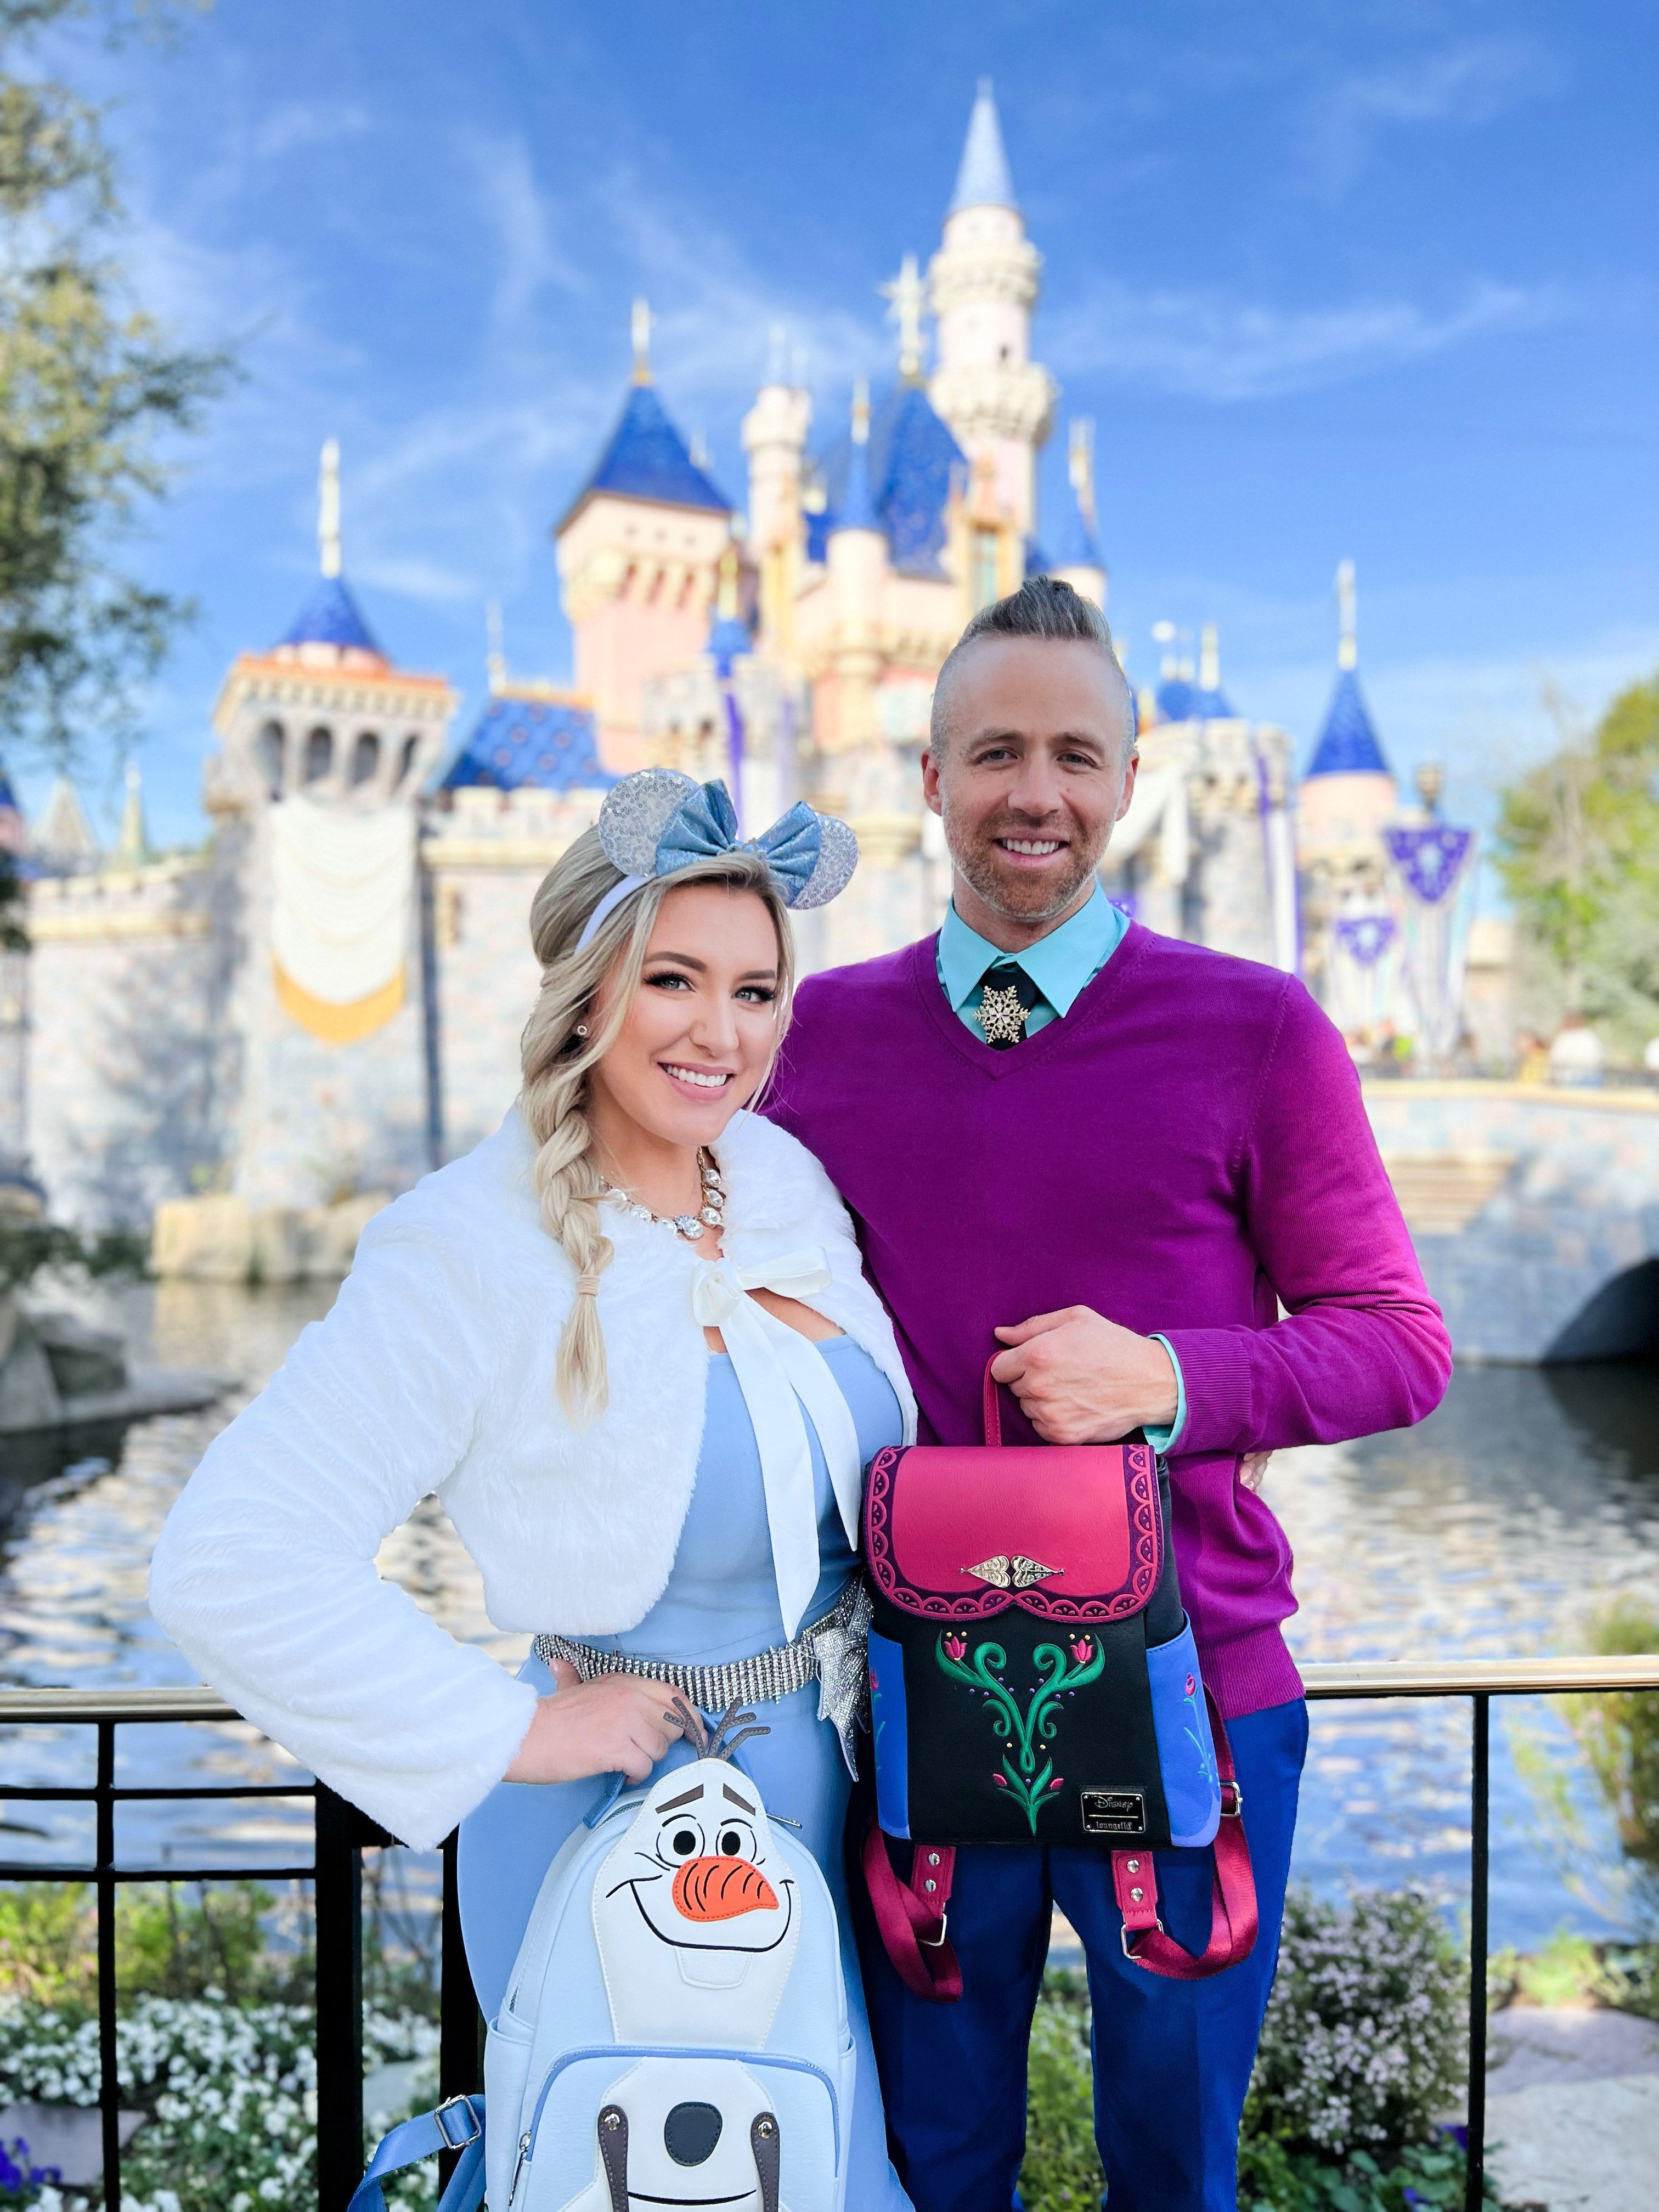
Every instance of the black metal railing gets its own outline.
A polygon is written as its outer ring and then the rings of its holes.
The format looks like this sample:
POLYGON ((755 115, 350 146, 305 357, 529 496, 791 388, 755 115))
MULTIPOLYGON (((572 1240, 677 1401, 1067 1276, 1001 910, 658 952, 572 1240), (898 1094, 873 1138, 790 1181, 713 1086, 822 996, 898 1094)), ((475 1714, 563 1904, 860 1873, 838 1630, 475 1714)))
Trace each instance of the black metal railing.
MULTIPOLYGON (((319 2212, 343 2212, 361 2175, 363 2151, 362 1962, 362 1850, 395 1841, 324 1784, 310 1781, 136 1788, 115 1783, 115 1729, 125 1723, 234 1721, 240 1717, 214 1694, 194 1690, 81 1692, 75 1690, 0 1691, 0 1725, 84 1726, 96 1729, 96 1769, 90 1787, 0 1784, 0 1800, 92 1803, 96 1811, 94 1864, 0 1863, 0 1881, 90 1881, 95 1888, 102 2141, 106 2212, 120 2212, 114 1895, 119 1883, 227 1880, 246 1875, 313 1883, 316 1948, 317 2161, 319 2212), (314 1800, 313 1851, 308 1864, 127 1867, 115 1863, 115 1808, 120 1802, 304 1798, 314 1800)), ((1484 2179, 1489 1865, 1489 1730, 1492 1697, 1659 1688, 1659 1654, 1610 1658, 1476 1662, 1365 1662, 1307 1665, 1301 1670, 1310 1701, 1468 1697, 1472 1707, 1472 1736, 1468 2212, 1480 2212, 1484 2179)), ((442 1844, 440 2097, 464 2094, 479 2087, 479 2014, 461 1941, 453 1835, 442 1844)))

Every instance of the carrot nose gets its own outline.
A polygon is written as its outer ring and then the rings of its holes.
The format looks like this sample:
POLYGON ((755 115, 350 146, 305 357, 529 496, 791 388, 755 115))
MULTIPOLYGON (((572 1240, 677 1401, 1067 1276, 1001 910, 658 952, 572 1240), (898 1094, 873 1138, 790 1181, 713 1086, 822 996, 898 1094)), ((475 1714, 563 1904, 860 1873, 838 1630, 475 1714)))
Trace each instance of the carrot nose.
POLYGON ((777 1908, 778 1899, 771 1884, 758 1869, 745 1860, 729 1856, 701 1856, 681 1864, 672 1884, 672 1898, 678 1914, 692 1922, 712 1923, 730 1919, 756 1910, 777 1908))

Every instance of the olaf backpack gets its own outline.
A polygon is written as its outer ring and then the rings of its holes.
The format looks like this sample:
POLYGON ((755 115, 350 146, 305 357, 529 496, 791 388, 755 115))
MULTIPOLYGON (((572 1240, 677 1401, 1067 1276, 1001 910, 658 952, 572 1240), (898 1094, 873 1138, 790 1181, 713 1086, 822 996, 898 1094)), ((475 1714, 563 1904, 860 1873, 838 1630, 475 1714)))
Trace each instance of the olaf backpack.
POLYGON ((419 2157, 445 2148, 464 2151, 441 2212, 472 2212, 486 2186, 489 2212, 626 2212, 642 2204, 720 2207, 724 2212, 843 2212, 854 2066, 836 1911, 821 1869, 803 1844, 771 1823, 754 1781, 718 1750, 619 1796, 605 1814, 568 1838, 545 1875, 500 2013, 488 2028, 484 2096, 458 2100, 393 2130, 376 2154, 350 2212, 385 2212, 380 2180, 419 2157))

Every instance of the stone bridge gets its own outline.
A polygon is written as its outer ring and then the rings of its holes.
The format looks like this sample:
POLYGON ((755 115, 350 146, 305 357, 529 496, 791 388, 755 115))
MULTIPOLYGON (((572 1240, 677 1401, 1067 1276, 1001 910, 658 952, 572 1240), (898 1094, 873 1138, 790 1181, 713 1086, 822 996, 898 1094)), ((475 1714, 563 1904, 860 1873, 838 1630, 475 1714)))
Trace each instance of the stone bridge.
POLYGON ((1443 1307, 1460 1358, 1531 1363, 1581 1361, 1659 1353, 1659 1094, 1646 1091, 1565 1089, 1493 1082, 1380 1080, 1365 1084, 1365 1103, 1431 1289, 1443 1307))

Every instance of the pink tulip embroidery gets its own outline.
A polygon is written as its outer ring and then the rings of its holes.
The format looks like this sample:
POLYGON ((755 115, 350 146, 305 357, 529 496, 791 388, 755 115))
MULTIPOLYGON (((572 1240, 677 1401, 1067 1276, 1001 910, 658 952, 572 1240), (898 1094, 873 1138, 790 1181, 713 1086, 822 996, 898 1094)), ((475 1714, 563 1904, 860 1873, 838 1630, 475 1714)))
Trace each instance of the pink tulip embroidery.
POLYGON ((1054 1644, 1040 1644, 1032 1655, 1032 1664, 1044 1679, 1023 1707, 1003 1678, 1008 1664, 1005 1648, 989 1639, 975 1646, 969 1663, 966 1639, 955 1631, 940 1632, 936 1646, 936 1660, 943 1672, 986 1696, 994 1734, 1005 1746, 1001 1770, 991 1778, 1019 1803, 1035 1837, 1038 1814, 1063 1785, 1064 1778, 1054 1776, 1052 1758, 1042 1754, 1041 1745, 1053 1742, 1058 1734, 1060 1699, 1101 1676, 1104 1656, 1094 1638, 1080 1635, 1071 1643, 1070 1656, 1054 1644))

